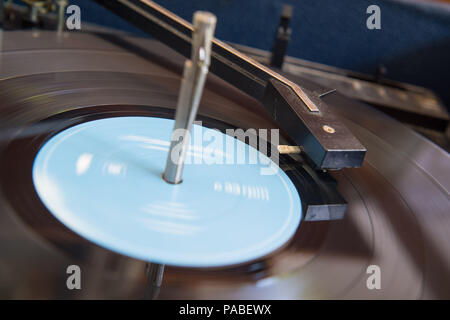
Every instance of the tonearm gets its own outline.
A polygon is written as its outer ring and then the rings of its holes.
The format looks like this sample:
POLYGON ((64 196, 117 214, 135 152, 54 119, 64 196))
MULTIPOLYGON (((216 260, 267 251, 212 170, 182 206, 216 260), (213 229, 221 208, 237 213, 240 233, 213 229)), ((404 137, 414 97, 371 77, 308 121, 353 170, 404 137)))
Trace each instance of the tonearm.
MULTIPOLYGON (((262 102, 275 121, 306 154, 319 169, 336 169, 356 167, 361 167, 366 152, 365 148, 333 113, 318 95, 285 78, 276 72, 257 62, 217 39, 213 39, 212 46, 210 71, 229 83, 262 102)), ((97 2, 162 42, 186 57, 190 57, 191 47, 191 41, 193 28, 191 24, 155 3, 147 0, 94 0, 97 2)))

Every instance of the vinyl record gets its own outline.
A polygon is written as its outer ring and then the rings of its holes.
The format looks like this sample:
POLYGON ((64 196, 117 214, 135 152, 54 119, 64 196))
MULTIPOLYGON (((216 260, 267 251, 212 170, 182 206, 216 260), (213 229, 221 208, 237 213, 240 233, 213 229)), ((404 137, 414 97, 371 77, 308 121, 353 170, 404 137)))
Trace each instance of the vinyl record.
MULTIPOLYGON (((163 116, 175 108, 183 59, 153 40, 117 36, 74 33, 59 35, 48 32, 16 32, 4 34, 1 59, 0 106, 1 143, 0 148, 0 234, 1 240, 0 261, 0 296, 8 298, 141 298, 146 287, 145 261, 130 258, 100 247, 69 230, 50 214, 38 196, 32 182, 32 165, 38 152, 48 138, 69 127, 91 120, 121 116, 163 116), (75 263, 82 268, 84 289, 79 292, 68 291, 65 286, 66 267, 75 263)), ((394 120, 367 106, 334 93, 323 98, 368 150, 363 167, 333 172, 340 192, 349 204, 344 220, 323 222, 302 222, 290 242, 277 252, 251 262, 229 267, 206 269, 171 267, 166 269, 160 298, 250 299, 269 298, 450 298, 449 201, 450 170, 448 153, 394 120), (381 289, 370 290, 367 285, 368 266, 377 265, 381 272, 381 289)), ((201 118, 227 126, 245 128, 275 128, 262 106, 252 99, 213 76, 209 76, 199 112, 201 118)), ((317 87, 308 80, 290 77, 313 91, 317 87)))

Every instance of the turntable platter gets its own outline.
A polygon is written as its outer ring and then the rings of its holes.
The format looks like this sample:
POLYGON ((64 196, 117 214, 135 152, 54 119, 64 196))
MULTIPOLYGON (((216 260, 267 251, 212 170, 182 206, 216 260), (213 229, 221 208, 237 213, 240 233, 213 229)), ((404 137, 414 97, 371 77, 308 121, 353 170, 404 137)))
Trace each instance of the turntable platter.
MULTIPOLYGON (((36 193, 31 182, 31 168, 36 155, 45 141, 66 127, 86 121, 119 115, 136 116, 153 114, 161 109, 172 110, 176 105, 183 59, 153 40, 110 35, 67 33, 62 36, 49 32, 4 32, 1 58, 0 105, 0 182, 2 190, 0 197, 0 296, 7 298, 112 298, 140 298, 145 288, 145 262, 118 255, 101 248, 63 228, 57 220, 51 218, 36 193), (68 264, 79 264, 86 276, 84 290, 77 293, 65 290, 65 271, 68 264)), ((334 173, 340 192, 348 202, 348 209, 344 220, 325 222, 302 222, 289 244, 281 250, 262 259, 238 266, 214 269, 173 267, 167 268, 160 297, 197 299, 284 298, 302 299, 307 298, 450 298, 450 209, 449 194, 450 184, 449 155, 431 142, 387 116, 363 104, 334 93, 323 98, 368 150, 363 167, 359 169, 346 169, 334 173), (369 290, 366 286, 368 265, 378 265, 381 271, 381 290, 369 290)), ((213 76, 209 76, 199 114, 237 127, 272 128, 276 127, 259 103, 213 76)), ((317 86, 307 80, 290 77, 313 91, 317 86)))

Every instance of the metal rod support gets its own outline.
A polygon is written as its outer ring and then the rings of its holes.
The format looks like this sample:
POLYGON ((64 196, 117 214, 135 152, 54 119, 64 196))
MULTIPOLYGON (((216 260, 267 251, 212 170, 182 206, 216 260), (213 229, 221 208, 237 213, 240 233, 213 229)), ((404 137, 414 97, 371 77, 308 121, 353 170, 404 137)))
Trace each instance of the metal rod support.
POLYGON ((153 300, 157 299, 162 283, 165 265, 161 264, 152 263, 148 263, 147 266, 147 272, 148 286, 146 292, 146 298, 149 299, 153 300))
POLYGON ((57 29, 58 33, 60 33, 64 31, 65 23, 65 13, 68 2, 67 0, 59 0, 57 1, 58 11, 58 18, 57 29))
POLYGON ((190 140, 190 135, 192 124, 196 117, 210 63, 211 47, 213 37, 216 23, 216 18, 213 14, 203 11, 199 11, 194 14, 193 21, 194 30, 192 40, 191 60, 185 62, 182 82, 176 110, 174 130, 173 130, 169 152, 163 177, 166 182, 174 184, 179 184, 182 180, 182 173, 184 161, 190 140))

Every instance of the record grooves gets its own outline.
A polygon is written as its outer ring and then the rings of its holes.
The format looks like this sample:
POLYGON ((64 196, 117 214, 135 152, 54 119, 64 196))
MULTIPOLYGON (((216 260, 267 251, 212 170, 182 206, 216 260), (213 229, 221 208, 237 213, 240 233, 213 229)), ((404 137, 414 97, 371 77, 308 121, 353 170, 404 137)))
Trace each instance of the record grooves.
MULTIPOLYGON (((4 193, 13 206, 20 217, 30 226, 32 230, 48 240, 49 242, 71 254, 75 254, 76 259, 84 256, 83 248, 95 245, 74 233, 59 222, 44 206, 37 195, 31 177, 31 169, 37 153, 45 142, 53 136, 66 129, 79 124, 99 119, 128 116, 141 116, 169 118, 173 118, 173 110, 155 107, 129 106, 102 106, 78 109, 61 113, 26 127, 20 131, 17 138, 12 140, 5 149, 1 161, 0 181, 20 181, 20 183, 8 183, 8 185, 2 185, 4 193), (27 201, 20 200, 25 198, 27 201)), ((287 156, 281 155, 280 160, 281 167, 285 166, 290 162, 288 174, 298 186, 305 182, 302 173, 293 169, 292 160, 288 160, 287 156)), ((198 120, 205 126, 223 131, 232 127, 222 122, 205 117, 199 116, 198 120)), ((227 267, 232 270, 246 268, 254 271, 264 271, 264 267, 259 270, 261 263, 256 262, 243 266, 227 267)))
MULTIPOLYGON (((96 119, 130 115, 172 118, 181 76, 173 70, 180 70, 184 60, 153 40, 122 37, 150 53, 147 57, 129 52, 103 38, 90 34, 72 33, 58 42, 52 33, 41 32, 36 39, 28 31, 4 34, 4 50, 12 53, 2 56, 0 123, 2 136, 0 143, 0 225, 2 244, 0 256, 0 279, 12 279, 2 284, 10 297, 61 298, 140 298, 145 287, 145 262, 121 256, 99 247, 68 230, 48 212, 39 199, 32 183, 31 170, 36 154, 48 138, 69 127, 96 119), (79 263, 86 274, 85 290, 80 293, 68 292, 65 287, 66 265, 79 263), (170 60, 177 69, 161 64, 161 60, 170 60), (41 63, 30 63, 38 58, 41 63)), ((449 157, 446 152, 401 124, 367 105, 334 93, 323 98, 329 106, 368 150, 365 162, 360 169, 345 169, 331 174, 337 180, 337 188, 348 204, 344 219, 337 221, 313 222, 303 221, 292 241, 278 252, 251 263, 225 268, 201 270, 167 267, 160 298, 248 299, 273 298, 450 298, 449 211, 449 157), (367 290, 367 269, 368 265, 379 265, 382 271, 382 290, 367 290)), ((200 109, 200 119, 209 127, 222 129, 231 128, 272 128, 276 126, 259 103, 215 77, 209 77, 200 109)), ((292 75, 291 80, 300 82, 311 91, 319 87, 310 81, 292 75)), ((307 181, 300 169, 286 174, 301 184, 307 181)), ((283 157, 285 167, 292 167, 291 158, 283 157)))

